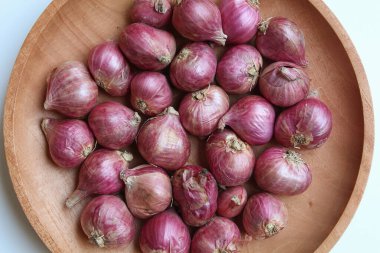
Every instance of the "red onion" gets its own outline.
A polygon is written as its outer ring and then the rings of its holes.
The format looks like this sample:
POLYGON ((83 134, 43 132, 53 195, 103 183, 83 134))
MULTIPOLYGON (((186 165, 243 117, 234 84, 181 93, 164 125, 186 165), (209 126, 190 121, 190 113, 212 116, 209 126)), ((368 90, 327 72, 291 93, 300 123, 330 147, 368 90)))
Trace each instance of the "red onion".
POLYGON ((81 225, 84 232, 90 240, 90 242, 95 244, 99 247, 111 247, 109 248, 123 247, 129 245, 132 241, 136 233, 136 229, 135 220, 123 201, 118 197, 110 195, 104 195, 95 198, 88 203, 81 213, 81 225))
POLYGON ((289 61, 301 66, 306 66, 308 63, 305 56, 305 40, 302 32, 295 23, 286 18, 280 17, 274 17, 260 23, 259 30, 257 35, 256 44, 257 48, 263 56, 275 61, 289 61))
POLYGON ((296 65, 292 63, 286 62, 277 62, 272 64, 265 68, 261 75, 259 80, 259 84, 260 90, 262 94, 267 100, 273 104, 278 106, 285 107, 291 106, 297 103, 303 99, 308 95, 309 91, 310 80, 306 73, 302 69, 296 65))
POLYGON ((260 1, 256 0, 222 0, 219 7, 221 12, 223 30, 228 37, 227 43, 232 44, 243 44, 247 42, 253 38, 257 31, 259 23, 261 18, 258 5, 260 1))
POLYGON ((145 114, 149 116, 153 116, 159 114, 166 108, 172 104, 173 96, 172 92, 166 78, 163 74, 156 72, 143 72, 136 75, 133 79, 131 85, 131 103, 134 108, 145 114))
POLYGON ((259 52, 253 47, 249 45, 238 45, 228 50, 222 57, 218 65, 217 70, 216 77, 220 86, 222 86, 225 91, 232 94, 244 94, 249 92, 253 89, 256 84, 259 77, 260 70, 263 64, 263 60, 259 52))
POLYGON ((221 15, 217 5, 213 1, 207 0, 175 0, 176 4, 173 11, 172 23, 176 30, 185 38, 195 41, 208 41, 215 42, 216 44, 224 46, 228 35, 223 34, 221 15))
POLYGON ((76 189, 69 197, 66 201, 66 205, 69 209, 88 196, 94 194, 114 194, 119 192, 123 187, 123 182, 119 177, 121 171, 127 169, 128 169, 128 164, 133 158, 130 153, 103 149, 99 149, 89 155, 82 165, 79 174, 79 181, 76 189))
POLYGON ((247 193, 246 189, 242 186, 236 186, 227 189, 220 193, 219 192, 218 199, 218 204, 217 213, 221 216, 228 218, 232 218, 240 214, 244 208, 247 201, 247 193))
POLYGON ((119 44, 121 49, 129 61, 141 69, 155 71, 163 69, 171 63, 176 51, 176 43, 173 35, 166 31, 157 29, 142 23, 133 23, 124 29, 121 35, 119 44))
POLYGON ((217 207, 217 199, 218 191, 217 184, 213 176, 208 170, 198 166, 192 165, 188 165, 176 171, 172 178, 173 194, 174 199, 179 205, 184 222, 189 225, 198 227, 207 223, 215 214, 217 207))
POLYGON ((248 181, 252 174, 255 162, 255 156, 251 147, 236 136, 234 132, 227 130, 220 132, 216 132, 208 138, 206 145, 206 157, 212 173, 219 184, 226 186, 234 186, 242 184, 248 181))
POLYGON ((160 168, 150 165, 142 165, 132 169, 123 170, 120 175, 126 186, 125 191, 126 202, 133 215, 138 218, 147 218, 165 210, 170 204, 172 200, 172 191, 170 178, 165 171, 160 168))
POLYGON ((97 84, 102 88, 109 94, 113 96, 124 96, 128 91, 132 75, 131 76, 131 71, 129 66, 118 46, 118 44, 114 42, 105 42, 93 48, 90 53, 88 60, 89 69, 97 84))
POLYGON ((190 234, 188 229, 179 216, 171 209, 154 216, 148 220, 142 228, 139 242, 141 251, 144 253, 160 252, 175 253, 188 253, 190 249, 190 245, 191 241, 190 234))
POLYGON ((68 117, 83 117, 95 106, 98 94, 98 89, 96 84, 92 79, 86 67, 83 63, 76 61, 68 61, 53 70, 47 80, 47 90, 46 99, 44 103, 44 108, 47 110, 54 110, 68 117))
POLYGON ((210 134, 217 129, 218 122, 223 115, 228 111, 229 107, 229 97, 219 86, 212 85, 202 90, 187 94, 182 100, 179 108, 180 118, 181 122, 185 129, 193 135, 198 136, 206 136, 210 134))
POLYGON ((245 231, 255 239, 258 240, 266 239, 275 235, 279 233, 287 225, 288 213, 287 209, 284 203, 271 195, 267 193, 260 193, 250 197, 245 207, 243 214, 243 224, 245 231))
POLYGON ((272 147, 263 152, 257 161, 254 172, 255 180, 260 188, 268 192, 281 195, 295 195, 304 192, 309 186, 312 180, 312 176, 308 166, 297 152, 281 147, 272 147))
POLYGON ((150 119, 144 123, 139 132, 137 139, 137 143, 138 149, 143 158, 150 163, 168 170, 176 170, 185 164, 190 155, 190 142, 188 137, 180 122, 178 112, 173 107, 169 107, 161 114, 154 118, 150 119))
POLYGON ((138 113, 119 103, 110 101, 98 105, 90 112, 88 119, 89 125, 95 136, 99 144, 110 149, 120 149, 129 145, 133 142, 137 134, 141 120, 141 119, 138 113))
POLYGON ((217 59, 216 55, 211 47, 205 43, 198 42, 196 43, 188 44, 178 53, 171 64, 170 69, 170 77, 173 85, 179 89, 186 91, 195 91, 203 88, 213 82, 215 76, 217 64, 217 59))
POLYGON ((95 140, 93 135, 86 123, 80 120, 59 120, 46 118, 42 122, 41 126, 47 140, 49 148, 49 152, 53 161, 59 166, 65 168, 71 168, 79 166, 94 149, 95 147, 95 140))
POLYGON ((164 26, 169 23, 172 13, 172 9, 169 0, 135 0, 132 8, 130 12, 130 17, 133 23, 139 22, 144 23, 151 26, 159 28, 164 26))
POLYGON ((272 137, 275 118, 275 112, 271 104, 269 103, 263 98, 259 96, 247 96, 237 101, 221 119, 219 122, 219 128, 224 129, 225 125, 230 126, 238 136, 251 145, 261 145, 269 142, 272 137))
POLYGON ((286 147, 290 147, 312 149, 317 148, 327 141, 332 129, 332 114, 328 107, 321 101, 315 98, 308 98, 303 100, 294 106, 282 112, 277 119, 275 127, 275 138, 280 144, 286 147))
POLYGON ((224 253, 222 252, 231 253, 236 253, 240 252, 238 249, 238 244, 241 239, 240 231, 236 224, 232 221, 228 219, 221 217, 215 217, 214 219, 204 226, 197 230, 193 237, 191 245, 191 252, 194 253, 224 253))

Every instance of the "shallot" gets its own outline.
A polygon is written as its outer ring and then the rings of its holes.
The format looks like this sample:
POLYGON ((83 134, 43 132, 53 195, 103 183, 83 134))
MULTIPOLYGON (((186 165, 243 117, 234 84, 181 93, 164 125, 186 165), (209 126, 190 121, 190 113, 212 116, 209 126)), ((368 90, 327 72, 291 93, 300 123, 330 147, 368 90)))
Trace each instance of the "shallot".
POLYGON ((217 213, 221 216, 228 218, 232 218, 240 214, 244 208, 247 201, 247 193, 246 189, 242 186, 236 186, 227 189, 218 194, 218 204, 217 213))
POLYGON ((171 17, 172 11, 171 5, 169 0, 135 0, 132 8, 130 11, 130 17, 133 23, 139 22, 144 23, 151 26, 159 28, 164 26, 169 23, 171 17))

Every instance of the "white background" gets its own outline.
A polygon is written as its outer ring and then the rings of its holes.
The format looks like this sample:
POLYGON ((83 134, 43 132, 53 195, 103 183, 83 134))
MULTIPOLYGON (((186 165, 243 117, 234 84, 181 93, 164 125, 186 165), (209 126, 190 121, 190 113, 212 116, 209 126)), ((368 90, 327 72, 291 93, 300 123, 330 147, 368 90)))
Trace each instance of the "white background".
MULTIPOLYGON (((380 45, 380 0, 363 0, 359 1, 349 0, 324 0, 341 22, 349 34, 355 45, 364 65, 370 85, 374 103, 375 121, 378 122, 380 118, 380 55, 379 51, 380 45)), ((3 103, 10 74, 19 50, 29 30, 49 3, 49 0, 0 0, 0 94, 1 114, 3 110, 3 103)), ((379 150, 380 140, 376 136, 374 157, 372 168, 367 187, 363 199, 353 220, 342 237, 331 252, 336 253, 361 252, 380 252, 378 246, 380 239, 380 186, 380 155, 379 150)), ((25 216, 13 190, 5 160, 3 146, 0 146, 0 251, 5 253, 44 252, 49 252, 34 231, 25 216)), ((380 127, 376 126, 376 132, 380 133, 380 127)), ((0 143, 4 142, 1 134, 0 143)))

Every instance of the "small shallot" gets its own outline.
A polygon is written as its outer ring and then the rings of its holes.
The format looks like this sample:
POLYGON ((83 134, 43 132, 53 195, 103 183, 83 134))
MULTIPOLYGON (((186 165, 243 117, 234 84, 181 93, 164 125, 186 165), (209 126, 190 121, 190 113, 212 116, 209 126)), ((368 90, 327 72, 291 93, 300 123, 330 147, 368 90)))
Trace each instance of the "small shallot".
POLYGON ((89 125, 95 136, 99 144, 110 149, 120 149, 129 145, 133 142, 137 134, 141 120, 141 119, 138 113, 119 103, 110 101, 98 105, 90 112, 88 119, 89 125))
POLYGON ((133 23, 139 22, 144 23, 151 26, 159 28, 164 26, 169 23, 171 17, 172 11, 171 5, 169 0, 135 0, 132 8, 130 11, 130 17, 133 23))
POLYGON ((224 129, 226 125, 230 126, 238 136, 251 145, 260 145, 268 143, 272 139, 275 117, 275 112, 273 106, 265 99, 259 96, 252 95, 243 98, 237 101, 221 119, 219 122, 219 128, 224 129))
POLYGON ((206 136, 210 134, 217 129, 218 122, 223 115, 228 111, 229 107, 229 98, 227 94, 219 87, 215 85, 212 85, 202 90, 187 94, 182 100, 179 109, 180 119, 183 127, 193 135, 198 136, 206 136))
POLYGON ((71 208, 85 198, 94 194, 115 194, 122 190, 124 184, 119 175, 122 170, 128 169, 128 164, 133 158, 130 153, 103 149, 99 149, 90 154, 81 166, 79 174, 79 181, 75 190, 66 201, 66 207, 71 208))
POLYGON ((118 197, 110 195, 104 195, 95 198, 89 202, 83 210, 80 217, 81 226, 84 232, 88 237, 91 243, 95 244, 101 248, 116 248, 128 246, 132 241, 136 233, 136 227, 135 220, 123 201, 118 197))
POLYGON ((179 205, 184 222, 191 226, 199 227, 209 222, 216 212, 218 191, 217 184, 213 176, 207 169, 193 165, 188 165, 176 171, 172 178, 173 194, 174 199, 179 205))
POLYGON ((284 203, 271 195, 267 193, 260 193, 254 195, 250 197, 245 207, 243 214, 243 225, 246 232, 256 240, 261 240, 266 239, 273 236, 277 234, 286 227, 288 218, 288 212, 286 207, 284 203))
POLYGON ((175 0, 176 3, 173 12, 172 23, 176 30, 185 38, 195 41, 210 41, 223 46, 225 45, 227 37, 223 32, 221 15, 217 5, 213 1, 207 0, 175 0))
POLYGON ((69 61, 62 64, 53 70, 47 80, 47 88, 46 99, 44 103, 44 108, 47 110, 54 110, 66 116, 75 118, 84 116, 95 106, 98 95, 98 88, 96 84, 93 80, 85 65, 83 63, 76 61, 69 61))
POLYGON ((275 127, 275 138, 283 146, 288 147, 312 149, 317 148, 326 142, 332 130, 332 115, 330 110, 323 102, 316 98, 308 98, 303 100, 294 106, 282 112, 278 117, 275 127))
POLYGON ((244 208, 247 201, 247 193, 246 189, 242 186, 236 186, 227 189, 220 193, 219 192, 218 199, 218 205, 217 212, 220 216, 228 218, 232 218, 240 214, 244 208))
POLYGON ((147 218, 165 210, 170 204, 172 200, 172 191, 170 178, 165 171, 160 168, 150 165, 142 165, 131 169, 123 170, 120 175, 126 186, 125 189, 125 196, 128 207, 134 216, 142 219, 147 218))
POLYGON ((208 138, 206 145, 206 157, 211 171, 218 183, 224 186, 235 186, 240 185, 248 181, 252 174, 255 162, 255 156, 252 147, 237 137, 235 133, 229 130, 225 130, 220 132, 216 132, 208 138))

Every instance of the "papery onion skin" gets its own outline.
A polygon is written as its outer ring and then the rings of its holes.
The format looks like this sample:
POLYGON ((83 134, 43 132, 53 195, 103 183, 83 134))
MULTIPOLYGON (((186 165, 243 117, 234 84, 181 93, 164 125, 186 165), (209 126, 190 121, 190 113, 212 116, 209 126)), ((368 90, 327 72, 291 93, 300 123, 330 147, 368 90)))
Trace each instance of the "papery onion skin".
POLYGON ((125 189, 125 194, 127 205, 134 216, 141 219, 147 218, 163 211, 171 204, 172 198, 172 190, 170 178, 163 169, 150 165, 141 165, 132 169, 123 170, 120 175, 126 186, 125 189))
POLYGON ((244 142, 233 132, 229 130, 225 130, 220 132, 216 132, 209 137, 206 144, 206 156, 210 170, 219 184, 225 186, 235 186, 240 185, 248 181, 252 174, 255 162, 255 156, 251 146, 244 142))
POLYGON ((131 78, 132 80, 132 74, 130 68, 119 47, 117 43, 110 41, 98 45, 91 50, 88 60, 89 69, 97 84, 99 86, 112 96, 122 96, 126 95, 129 89, 131 78))
POLYGON ((122 51, 129 61, 141 69, 145 70, 156 71, 161 70, 168 66, 174 57, 176 52, 176 43, 173 35, 166 31, 155 28, 142 23, 134 23, 127 26, 121 33, 119 41, 119 45, 122 51))
POLYGON ((133 23, 140 22, 158 28, 162 27, 169 23, 170 19, 171 19, 172 9, 170 2, 167 0, 135 0, 132 8, 130 11, 130 17, 133 23))
POLYGON ((222 0, 219 6, 221 14, 222 20, 223 29, 224 33, 228 36, 227 40, 227 44, 242 44, 246 43, 253 38, 257 31, 259 23, 261 19, 258 4, 258 0, 222 0))
POLYGON ((275 117, 275 112, 273 106, 266 100, 259 96, 253 95, 251 96, 247 96, 237 101, 221 119, 219 122, 219 129, 224 129, 226 125, 230 126, 238 136, 251 145, 260 145, 268 143, 272 139, 275 117))
POLYGON ((209 223, 197 230, 193 237, 191 245, 191 253, 200 253, 198 252, 207 253, 224 252, 233 253, 239 253, 238 245, 241 239, 240 231, 236 224, 232 221, 226 218, 220 217, 215 217, 209 223))
POLYGON ((123 189, 124 184, 119 175, 122 170, 128 169, 129 162, 133 159, 132 155, 130 153, 113 150, 103 149, 98 149, 90 154, 81 166, 79 174, 79 182, 74 192, 70 195, 66 201, 66 207, 71 208, 85 198, 94 194, 114 194, 119 192, 123 189))
POLYGON ((95 147, 95 139, 87 124, 83 121, 74 119, 72 120, 61 120, 46 118, 42 121, 41 127, 47 140, 50 155, 55 164, 63 168, 73 168, 79 166, 94 149, 95 147))
POLYGON ((275 137, 278 142, 285 147, 289 147, 311 149, 317 148, 326 142, 332 131, 332 114, 328 107, 323 102, 316 98, 308 98, 303 100, 294 106, 282 112, 278 117, 275 127, 275 137))
POLYGON ((166 78, 163 74, 156 72, 143 72, 136 75, 133 79, 131 83, 131 103, 134 108, 144 114, 150 116, 154 116, 162 112, 163 110, 171 105, 173 100, 173 94, 171 90, 168 82, 166 78))
POLYGON ((237 186, 226 189, 218 194, 218 206, 217 211, 218 215, 223 216, 221 217, 231 218, 235 217, 240 214, 243 210, 247 201, 247 193, 246 189, 242 186, 237 186))
POLYGON ((147 162, 168 170, 174 170, 178 169, 186 163, 190 155, 190 142, 185 130, 181 125, 178 113, 174 108, 168 107, 163 113, 154 118, 150 119, 144 123, 139 132, 137 138, 137 146, 140 153, 147 162))
POLYGON ((142 228, 140 237, 139 242, 140 248, 143 253, 161 252, 180 253, 188 253, 190 249, 190 245, 191 241, 190 234, 187 226, 183 222, 181 218, 171 209, 154 216, 146 222, 142 228))
POLYGON ((74 118, 83 117, 95 106, 98 95, 98 88, 96 84, 93 80, 85 65, 83 63, 76 61, 68 61, 55 68, 47 79, 47 90, 46 99, 44 103, 44 108, 47 110, 54 110, 66 116, 74 118))
POLYGON ((270 102, 275 105, 282 107, 288 107, 293 105, 299 102, 303 99, 306 98, 309 93, 310 79, 304 71, 298 66, 292 63, 288 62, 277 62, 270 65, 264 69, 260 76, 259 83, 259 87, 262 95, 270 102))
POLYGON ((258 49, 263 56, 275 61, 283 61, 292 62, 303 67, 307 66, 308 62, 305 55, 305 39, 303 34, 297 25, 297 24, 286 18, 282 17, 274 17, 260 23, 259 30, 257 34, 256 45, 258 49))
POLYGON ((82 229, 92 243, 96 244, 99 248, 118 248, 127 246, 131 243, 136 233, 136 226, 134 218, 123 201, 118 197, 110 195, 104 195, 95 198, 88 203, 82 211, 80 220, 82 229))
POLYGON ((221 15, 217 5, 213 2, 208 0, 177 0, 173 10, 172 24, 179 33, 184 37, 193 41, 210 41, 222 46, 224 46, 227 38, 222 29, 222 24, 221 15))
POLYGON ((199 166, 191 165, 187 165, 176 171, 172 179, 173 195, 174 199, 179 205, 184 222, 191 226, 199 227, 209 222, 216 212, 217 206, 217 199, 218 193, 217 184, 211 173, 206 169, 199 166))
POLYGON ((212 83, 214 79, 216 71, 217 65, 217 58, 215 53, 211 47, 205 43, 200 42, 196 42, 187 45, 183 48, 181 50, 174 59, 170 67, 170 77, 173 85, 177 88, 189 92, 198 90, 204 88, 212 83))
POLYGON ((307 190, 312 180, 311 172, 308 166, 301 157, 299 153, 289 149, 281 147, 271 147, 263 152, 257 161, 254 172, 255 180, 259 187, 265 191, 278 195, 294 195, 299 194, 307 190))
POLYGON ((261 240, 266 239, 273 236, 277 234, 286 227, 288 218, 288 212, 286 207, 284 203, 271 195, 267 193, 260 193, 251 196, 248 200, 243 213, 243 225, 246 232, 256 240, 261 240))
POLYGON ((195 136, 207 136, 217 129, 218 123, 221 117, 228 111, 229 107, 229 98, 227 94, 219 87, 215 85, 212 85, 202 90, 187 94, 182 100, 179 109, 180 119, 182 124, 185 129, 195 136))
POLYGON ((120 149, 129 145, 133 142, 137 134, 141 122, 141 118, 138 113, 119 103, 111 101, 108 101, 96 106, 89 115, 88 119, 89 125, 95 136, 99 144, 106 148, 113 149, 120 149))
POLYGON ((250 92, 255 86, 259 78, 260 70, 263 64, 263 60, 259 52, 253 47, 249 45, 239 45, 231 48, 227 51, 225 53, 218 64, 216 78, 219 84, 227 93, 234 94, 244 94, 250 92))

